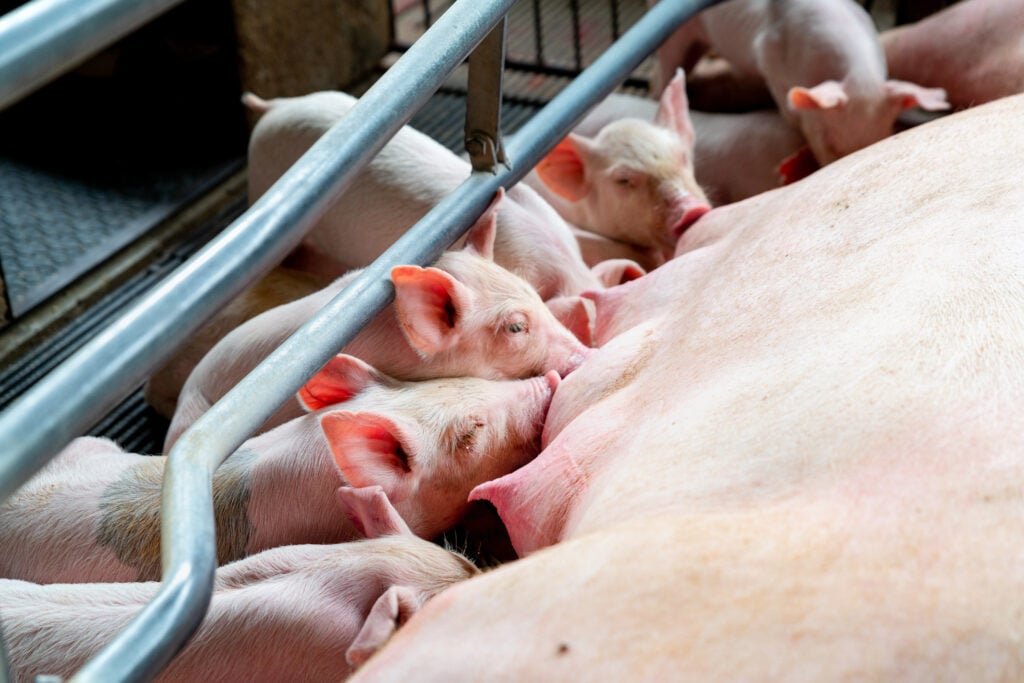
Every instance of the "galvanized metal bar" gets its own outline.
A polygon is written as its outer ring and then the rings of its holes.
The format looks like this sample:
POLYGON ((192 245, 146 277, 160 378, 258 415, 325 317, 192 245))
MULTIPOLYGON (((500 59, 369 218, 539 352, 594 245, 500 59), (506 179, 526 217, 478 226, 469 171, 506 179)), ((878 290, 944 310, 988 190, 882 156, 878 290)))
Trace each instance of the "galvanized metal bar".
MULTIPOLYGON (((472 217, 455 232, 405 235, 296 334, 272 354, 183 435, 169 454, 163 483, 162 552, 164 583, 157 595, 109 645, 75 675, 74 681, 139 681, 152 679, 185 643, 202 620, 212 594, 215 557, 211 478, 216 467, 383 307, 393 294, 388 273, 393 265, 432 261, 470 225, 472 217)), ((264 238, 269 234, 286 241, 287 249, 246 250, 257 271, 276 262, 322 214, 359 169, 421 107, 447 76, 505 15, 514 0, 492 0, 488 2, 456 3, 365 93, 349 114, 332 127, 257 203, 227 230, 235 239, 230 248, 219 238, 220 249, 243 248, 236 242, 264 238)), ((445 211, 482 213, 487 197, 466 207, 444 201, 445 211)), ((151 315, 153 307, 174 306, 163 287, 156 304, 151 296, 142 308, 151 315)), ((222 252, 206 249, 193 259, 205 267, 222 252)), ((190 270, 190 281, 213 275, 190 270)))
POLYGON ((0 17, 0 110, 79 64, 92 55, 183 1, 181 0, 33 0, 0 17))
POLYGON ((451 18, 423 36, 413 58, 400 60, 355 107, 360 116, 352 116, 324 136, 268 193, 225 231, 100 334, 0 414, 0 501, 9 495, 74 437, 84 432, 171 355, 174 347, 261 273, 282 259, 326 210, 359 165, 372 157, 432 94, 454 66, 460 63, 497 19, 513 0, 495 0, 491 2, 461 3, 445 14, 451 18))
POLYGON ((470 55, 466 103, 465 138, 465 147, 474 170, 496 173, 498 164, 503 164, 507 161, 501 136, 501 116, 507 19, 503 18, 499 23, 470 55))

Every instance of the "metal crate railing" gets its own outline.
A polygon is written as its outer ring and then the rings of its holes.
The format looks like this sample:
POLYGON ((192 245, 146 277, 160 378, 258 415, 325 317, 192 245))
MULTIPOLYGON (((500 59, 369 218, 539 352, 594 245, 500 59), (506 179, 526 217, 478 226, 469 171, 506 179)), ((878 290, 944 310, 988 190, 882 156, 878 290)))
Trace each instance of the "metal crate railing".
MULTIPOLYGON (((174 347, 256 276, 284 258, 352 179, 475 48, 484 69, 494 69, 496 49, 504 50, 503 19, 515 0, 476 0, 452 5, 362 97, 350 114, 338 122, 255 204, 223 232, 105 330, 0 414, 0 500, 8 496, 163 362, 174 347)), ((683 21, 717 0, 662 2, 638 21, 512 137, 505 146, 508 164, 492 166, 476 160, 470 177, 423 218, 312 319, 283 344, 182 436, 168 455, 162 498, 162 584, 158 593, 121 634, 72 678, 76 681, 130 681, 151 679, 165 666, 199 626, 212 596, 215 556, 212 493, 212 472, 271 414, 393 298, 388 272, 394 265, 431 263, 479 217, 499 187, 508 188, 522 178, 594 105, 614 89, 683 21)), ((487 93, 470 93, 466 128, 502 146, 494 97, 500 97, 500 75, 493 73, 487 93)), ((68 1, 33 0, 35 14, 26 10, 24 22, 46 21, 47 12, 67 11, 68 1)), ((95 40, 84 39, 78 55, 99 49, 114 32, 98 28, 95 40)), ((0 645, 0 678, 10 676, 0 645)), ((106 1, 95 5, 139 5, 131 0, 106 1)), ((9 72, 0 70, 0 91, 9 72)), ((60 42, 65 34, 55 33, 50 39, 60 42)), ((14 71, 26 66, 13 59, 14 71)))

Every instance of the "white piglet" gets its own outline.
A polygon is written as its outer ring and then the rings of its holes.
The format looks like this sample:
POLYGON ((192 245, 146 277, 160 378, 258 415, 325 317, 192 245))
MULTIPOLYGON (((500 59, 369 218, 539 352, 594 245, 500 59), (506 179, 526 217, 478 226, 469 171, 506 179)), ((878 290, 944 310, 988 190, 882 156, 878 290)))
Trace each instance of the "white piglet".
MULTIPOLYGON (((357 356, 390 376, 408 380, 468 376, 496 379, 532 377, 553 370, 564 376, 580 365, 591 351, 559 321, 527 282, 491 261, 496 227, 495 211, 505 202, 500 196, 469 232, 463 250, 445 252, 432 267, 400 266, 391 270, 396 298, 345 347, 343 352, 357 356)), ((351 282, 353 273, 317 292, 262 313, 226 334, 203 358, 186 380, 165 443, 165 452, 198 419, 270 353, 351 282)), ((289 400, 260 428, 264 431, 304 413, 297 401, 289 400)))
MULTIPOLYGON (((332 543, 359 539, 360 533, 336 502, 339 488, 380 486, 414 533, 429 539, 456 524, 467 509, 469 490, 522 466, 538 454, 541 430, 559 378, 555 372, 531 379, 498 381, 466 377, 407 383, 388 377, 352 356, 336 356, 300 393, 311 412, 247 441, 213 473, 213 494, 218 560, 224 564, 276 546, 304 543, 332 543)), ((38 582, 153 581, 160 576, 160 498, 166 457, 126 453, 110 440, 81 436, 60 452, 49 465, 0 506, 0 576, 38 582)))
MULTIPOLYGON (((430 137, 405 125, 358 175, 302 242, 308 257, 303 266, 334 278, 346 271, 367 266, 441 200, 471 175, 471 165, 430 137)), ((529 281, 544 300, 557 296, 574 295, 602 285, 583 261, 569 225, 529 187, 520 184, 510 188, 498 211, 494 253, 495 262, 529 281)), ((249 108, 262 115, 253 130, 249 146, 249 201, 255 201, 310 147, 357 103, 353 96, 329 90, 299 97, 264 100, 248 92, 242 99, 249 108)))
MULTIPOLYGON (((665 90, 653 119, 630 116, 610 121, 593 137, 571 132, 540 162, 526 180, 574 226, 624 244, 640 252, 638 262, 649 270, 671 257, 678 236, 712 207, 694 176, 694 130, 689 114, 684 75, 680 70, 665 90)), ((588 248, 581 235, 584 253, 588 248)))
POLYGON ((727 0, 700 13, 677 30, 658 50, 659 72, 665 77, 680 64, 689 71, 708 48, 743 72, 762 75, 783 116, 801 130, 817 162, 822 166, 891 135, 899 112, 916 106, 935 111, 949 108, 944 90, 887 78, 887 64, 872 17, 853 0, 727 0))
MULTIPOLYGON (((294 545, 268 550, 217 569, 210 608, 196 634, 156 679, 164 683, 175 681, 239 681, 275 683, 284 680, 342 680, 385 643, 427 600, 451 585, 480 573, 466 558, 412 535, 378 487, 339 491, 338 502, 370 540, 333 545, 294 545)), ((157 594, 158 583, 114 584, 106 583, 38 585, 24 581, 0 579, 0 615, 14 683, 27 683, 39 675, 71 676, 128 625, 129 620, 157 594)))

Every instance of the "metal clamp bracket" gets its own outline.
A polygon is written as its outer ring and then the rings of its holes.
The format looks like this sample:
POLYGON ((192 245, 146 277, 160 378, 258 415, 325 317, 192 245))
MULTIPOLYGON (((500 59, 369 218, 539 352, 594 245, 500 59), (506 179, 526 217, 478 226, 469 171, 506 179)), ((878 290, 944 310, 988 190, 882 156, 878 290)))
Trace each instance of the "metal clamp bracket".
POLYGON ((508 167, 508 161, 503 147, 501 135, 501 114, 507 18, 503 17, 469 56, 469 67, 465 129, 465 148, 469 155, 474 171, 498 172, 498 163, 508 167))

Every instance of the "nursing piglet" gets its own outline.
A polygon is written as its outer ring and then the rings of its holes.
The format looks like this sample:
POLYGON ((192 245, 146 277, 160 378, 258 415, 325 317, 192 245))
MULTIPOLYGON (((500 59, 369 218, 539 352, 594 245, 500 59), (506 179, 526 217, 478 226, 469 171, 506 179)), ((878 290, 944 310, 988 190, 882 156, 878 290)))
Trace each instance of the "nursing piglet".
POLYGON ((683 72, 679 71, 665 90, 653 118, 626 117, 610 121, 592 138, 577 132, 570 133, 541 162, 526 180, 574 226, 638 248, 645 256, 639 263, 650 270, 670 257, 679 234, 711 208, 694 175, 694 130, 689 116, 683 72))
MULTIPOLYGON (((361 358, 390 376, 410 380, 444 377, 475 376, 494 379, 532 377, 553 370, 564 376, 580 364, 590 350, 558 321, 527 282, 492 262, 496 207, 503 203, 500 197, 469 232, 463 250, 445 252, 433 267, 401 266, 391 270, 396 300, 375 317, 343 351, 361 358)), ((171 448, 181 434, 268 355, 356 277, 352 273, 316 293, 258 315, 229 333, 205 356, 185 382, 165 443, 165 452, 171 448)), ((265 430, 302 415, 301 405, 290 399, 260 429, 265 430)))
MULTIPOLYGON (((471 174, 471 165, 439 143, 407 125, 392 138, 355 179, 305 238, 306 268, 314 268, 331 277, 368 265, 471 174)), ((601 286, 582 259, 570 228, 556 211, 530 188, 521 184, 510 189, 498 212, 494 262, 519 275, 535 287, 543 300, 601 286)), ((248 152, 250 202, 259 198, 295 161, 356 104, 356 98, 341 92, 325 91, 300 97, 263 100, 249 93, 243 99, 250 109, 262 115, 252 133, 248 152)))
POLYGON ((791 0, 783 3, 772 0, 729 0, 699 13, 674 33, 658 51, 659 68, 663 78, 680 65, 689 70, 709 47, 744 73, 762 75, 783 116, 801 130, 818 164, 825 165, 891 135, 897 115, 905 109, 918 106, 930 110, 943 110, 949 106, 942 88, 925 88, 910 82, 887 79, 886 59, 870 15, 853 0, 791 0))
MULTIPOLYGON (((360 533, 336 499, 340 487, 380 486, 414 534, 430 539, 455 524, 468 507, 468 492, 476 485, 521 467, 538 453, 541 428, 559 376, 555 373, 531 379, 498 381, 475 378, 454 378, 408 383, 385 376, 356 358, 342 355, 336 358, 300 392, 305 404, 315 411, 247 441, 213 473, 213 494, 218 560, 222 564, 274 547, 291 544, 340 542, 360 538, 360 533)), ((160 576, 160 499, 165 457, 125 454, 110 440, 82 436, 71 443, 43 470, 0 506, 0 576, 38 582, 152 581, 160 576)))
MULTIPOLYGON (((736 202, 780 186, 784 180, 795 180, 799 178, 782 178, 780 164, 806 145, 800 132, 785 122, 777 111, 759 110, 739 113, 712 113, 690 110, 689 115, 694 131, 693 163, 696 180, 714 206, 736 202)), ((581 135, 593 135, 612 122, 625 118, 636 118, 653 121, 660 105, 650 99, 622 93, 612 93, 587 114, 573 131, 581 135)), ((580 241, 586 259, 586 249, 580 241)))
MULTIPOLYGON (((217 569, 210 609, 195 635, 156 680, 166 683, 173 681, 223 681, 342 680, 390 638, 391 634, 435 594, 479 572, 466 558, 411 535, 380 490, 350 489, 357 498, 342 502, 371 539, 336 545, 296 545, 268 550, 217 569)), ((0 617, 14 682, 28 682, 38 675, 71 676, 126 627, 130 619, 156 595, 159 585, 155 582, 132 584, 61 584, 41 585, 15 580, 0 580, 0 617)))

